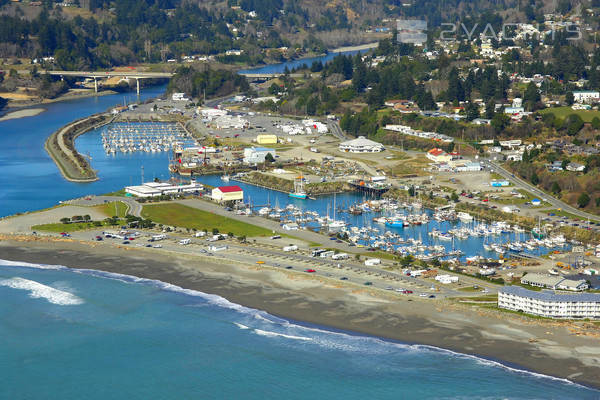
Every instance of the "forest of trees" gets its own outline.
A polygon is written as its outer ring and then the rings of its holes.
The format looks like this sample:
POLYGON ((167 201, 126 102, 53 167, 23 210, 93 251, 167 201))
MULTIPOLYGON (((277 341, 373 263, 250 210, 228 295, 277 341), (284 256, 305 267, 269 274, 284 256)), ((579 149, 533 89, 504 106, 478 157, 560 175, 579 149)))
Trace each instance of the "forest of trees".
POLYGON ((245 77, 234 72, 223 70, 215 70, 207 69, 199 70, 188 66, 178 68, 175 75, 171 78, 168 88, 169 92, 182 92, 194 97, 198 98, 228 95, 235 92, 245 92, 249 90, 249 85, 245 77))

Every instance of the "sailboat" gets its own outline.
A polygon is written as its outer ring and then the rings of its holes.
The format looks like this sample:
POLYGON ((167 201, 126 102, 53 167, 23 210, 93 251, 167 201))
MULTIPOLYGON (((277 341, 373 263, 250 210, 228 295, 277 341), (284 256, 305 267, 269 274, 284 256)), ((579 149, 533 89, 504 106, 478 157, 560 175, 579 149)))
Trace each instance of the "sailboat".
POLYGON ((305 199, 307 198, 307 194, 304 189, 303 182, 304 184, 304 177, 301 175, 294 180, 294 191, 289 193, 289 197, 299 199, 305 199))

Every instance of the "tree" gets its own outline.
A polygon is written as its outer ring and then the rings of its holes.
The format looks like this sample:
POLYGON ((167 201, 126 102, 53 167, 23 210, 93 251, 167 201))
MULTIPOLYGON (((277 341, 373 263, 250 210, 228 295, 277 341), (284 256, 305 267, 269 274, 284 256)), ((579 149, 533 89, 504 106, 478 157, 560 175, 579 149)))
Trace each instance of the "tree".
POLYGON ((561 163, 561 168, 564 170, 566 170, 566 168, 569 164, 570 163, 568 159, 564 159, 561 163))
POLYGON ((574 102, 574 96, 572 91, 569 91, 566 93, 565 100, 567 104, 567 105, 571 106, 574 102))
POLYGON ((86 215, 83 216, 83 219, 87 222, 89 222, 91 220, 91 216, 86 214, 86 215))
POLYGON ((219 233, 219 229, 217 228, 213 228, 212 231, 213 235, 215 235, 219 233))
POLYGON ((581 117, 577 114, 572 113, 565 120, 563 124, 563 128, 566 128, 568 136, 573 136, 577 134, 583 127, 584 126, 584 122, 581 117))
POLYGON ((265 157, 265 162, 271 163, 275 162, 275 159, 271 153, 267 153, 265 157))
POLYGON ((495 105, 494 101, 491 100, 487 102, 485 112, 485 118, 490 120, 494 117, 495 113, 495 105))
MULTIPOLYGON (((596 117, 594 117, 591 122, 592 127, 595 129, 600 129, 600 118, 596 117)), ((1 106, 0 108, 1 110, 1 106)))
POLYGON ((535 83, 534 82, 530 82, 527 86, 527 87, 524 94, 524 100, 529 110, 532 110, 537 102, 539 102, 541 98, 537 87, 535 83))
POLYGON ((479 107, 472 102, 469 102, 469 103, 466 108, 466 120, 468 121, 472 121, 477 118, 479 118, 479 107))
POLYGON ((551 189, 552 193, 556 194, 555 195, 560 193, 561 191, 560 184, 559 186, 558 182, 553 182, 551 189))
POLYGON ((502 112, 499 112, 494 115, 491 121, 491 124, 494 128, 497 133, 501 132, 509 125, 510 121, 510 117, 502 112))
POLYGON ((530 179, 532 184, 535 185, 537 185, 539 182, 540 181, 538 176, 536 172, 533 172, 530 179))
POLYGON ((67 217, 64 217, 60 219, 60 222, 64 224, 66 224, 70 223, 71 219, 67 217))
POLYGON ((0 111, 8 104, 8 100, 4 99, 6 98, 0 97, 0 111))
POLYGON ((579 207, 580 208, 584 208, 589 204, 590 200, 591 200, 589 195, 585 192, 583 192, 577 199, 577 204, 579 207))

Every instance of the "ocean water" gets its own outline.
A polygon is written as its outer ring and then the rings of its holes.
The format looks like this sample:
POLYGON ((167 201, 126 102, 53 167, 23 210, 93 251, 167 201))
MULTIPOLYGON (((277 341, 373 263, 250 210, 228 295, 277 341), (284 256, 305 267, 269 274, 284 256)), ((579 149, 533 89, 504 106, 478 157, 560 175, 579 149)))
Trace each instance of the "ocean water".
POLYGON ((265 399, 420 399, 424 398, 453 399, 592 399, 600 397, 600 392, 567 381, 505 367, 498 363, 430 347, 397 343, 310 326, 302 326, 257 310, 237 305, 217 296, 183 289, 160 282, 88 270, 70 270, 62 267, 0 262, 0 377, 0 398, 5 399, 265 399))
POLYGON ((0 217, 54 206, 60 201, 90 194, 100 194, 118 190, 132 182, 138 183, 140 179, 140 167, 144 165, 148 177, 168 175, 168 158, 166 154, 139 153, 135 156, 121 158, 112 163, 107 163, 103 158, 95 157, 93 144, 88 147, 89 141, 96 139, 93 134, 81 136, 76 142, 77 148, 85 154, 89 153, 93 156, 92 167, 99 170, 100 181, 90 183, 75 183, 66 181, 44 148, 44 143, 51 133, 72 121, 98 112, 105 111, 115 106, 155 97, 163 95, 166 85, 143 88, 139 97, 133 92, 65 101, 38 106, 47 110, 35 116, 4 121, 0 122, 0 165, 2 169, 0 176, 0 217), (84 144, 80 147, 80 141, 84 144))

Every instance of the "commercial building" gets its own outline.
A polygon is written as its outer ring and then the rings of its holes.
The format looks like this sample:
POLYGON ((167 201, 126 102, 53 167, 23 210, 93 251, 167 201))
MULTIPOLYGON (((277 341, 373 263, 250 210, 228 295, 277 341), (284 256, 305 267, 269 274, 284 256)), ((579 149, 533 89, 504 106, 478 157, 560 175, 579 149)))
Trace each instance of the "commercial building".
POLYGON ((262 147, 252 147, 244 149, 244 155, 243 162, 249 164, 263 163, 267 154, 271 154, 274 158, 276 156, 276 152, 274 149, 262 147))
POLYGON ((277 144, 278 140, 278 136, 271 134, 260 134, 262 135, 257 135, 256 140, 257 143, 262 145, 271 144, 277 144))
POLYGON ((426 155, 427 158, 437 163, 441 163, 442 162, 447 163, 452 160, 452 156, 443 150, 439 148, 436 148, 429 150, 426 155))
POLYGON ((573 93, 574 101, 577 103, 590 103, 600 101, 600 92, 596 91, 574 91, 573 93))
POLYGON ((380 152, 384 150, 384 146, 380 143, 367 139, 363 136, 359 136, 358 138, 344 142, 339 144, 339 150, 343 152, 362 153, 380 152))
POLYGON ((213 200, 220 202, 233 201, 243 201, 243 191, 240 187, 236 185, 226 186, 217 187, 213 189, 211 194, 213 200))
POLYGON ((561 276, 555 276, 537 273, 528 273, 521 278, 521 283, 537 287, 575 291, 583 291, 589 288, 588 283, 584 280, 576 280, 565 278, 561 276))
POLYGON ((189 184, 181 185, 174 185, 169 183, 153 182, 148 182, 141 185, 133 186, 127 186, 125 189, 126 193, 133 195, 133 196, 146 198, 153 197, 157 197, 163 195, 194 193, 199 192, 203 190, 203 185, 193 180, 189 184))
POLYGON ((592 293, 557 293, 549 290, 537 291, 533 291, 517 286, 506 286, 499 291, 498 296, 498 307, 510 310, 551 318, 592 318, 596 319, 600 318, 600 294, 592 293))

